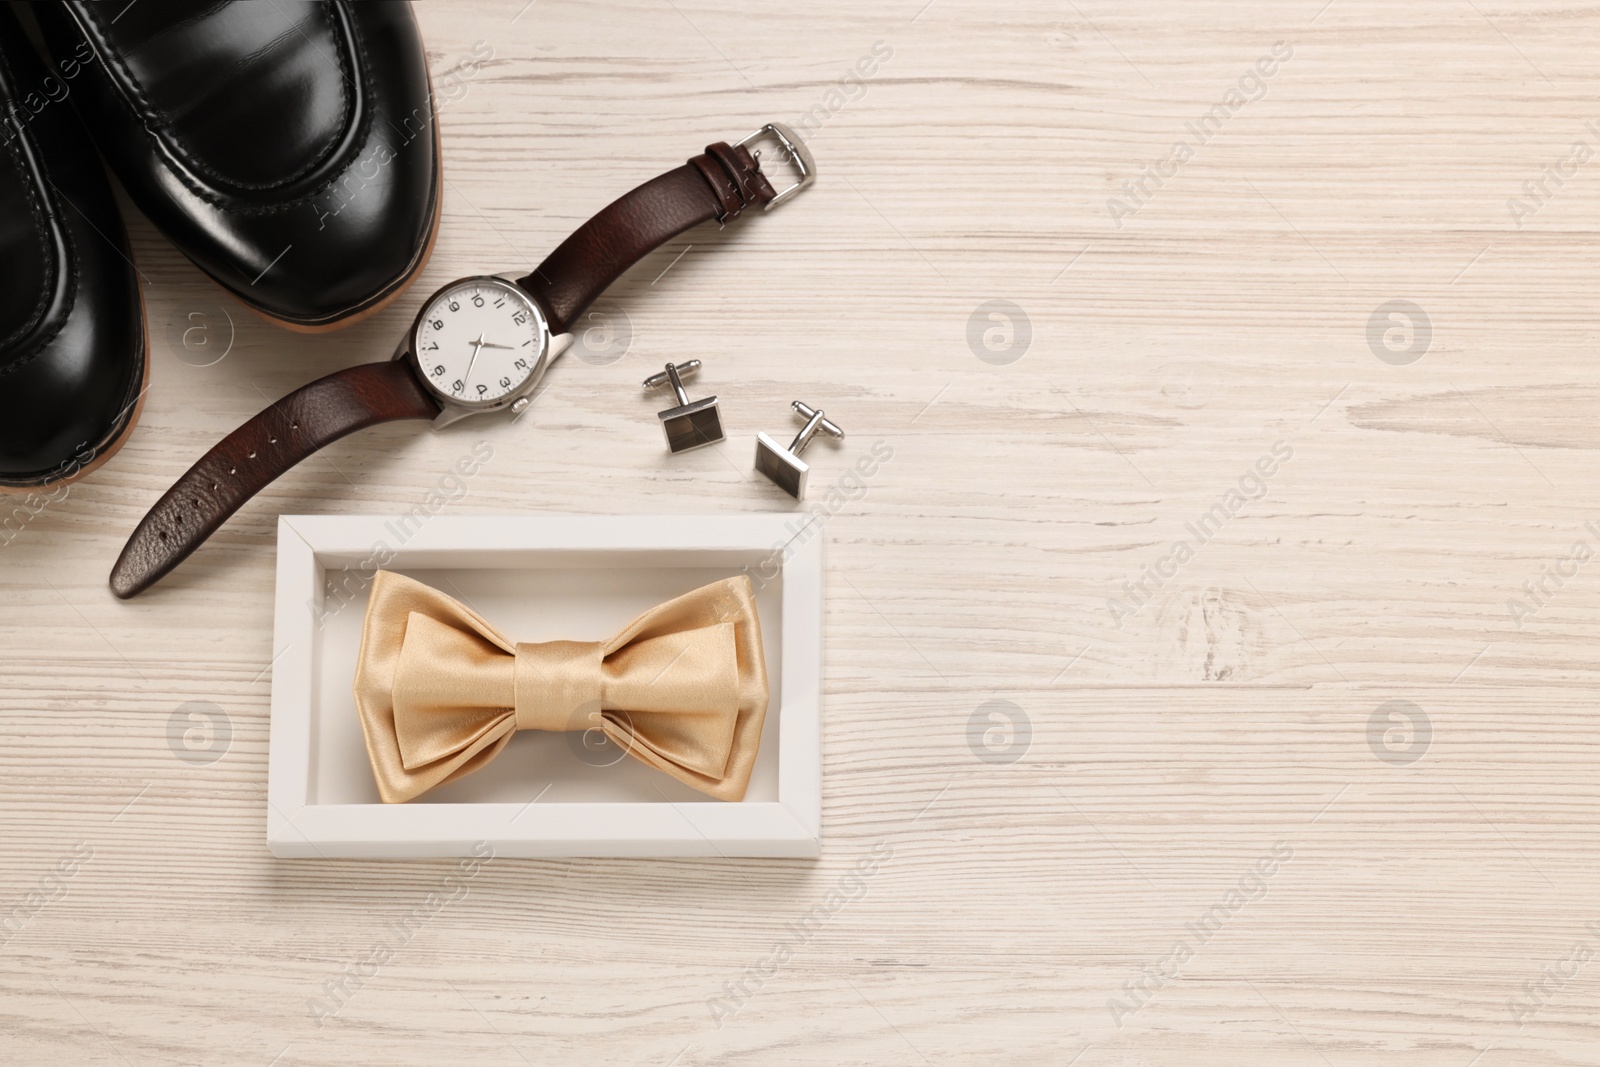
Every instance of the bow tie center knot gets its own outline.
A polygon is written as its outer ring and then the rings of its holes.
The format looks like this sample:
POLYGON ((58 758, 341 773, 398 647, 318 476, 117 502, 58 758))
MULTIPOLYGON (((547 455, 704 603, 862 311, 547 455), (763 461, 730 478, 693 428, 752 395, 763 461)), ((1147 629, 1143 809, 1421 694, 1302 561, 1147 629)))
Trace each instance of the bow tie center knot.
POLYGON ((552 641, 516 644, 514 675, 516 729, 556 731, 586 730, 598 724, 604 693, 605 678, 602 663, 602 642, 552 641))

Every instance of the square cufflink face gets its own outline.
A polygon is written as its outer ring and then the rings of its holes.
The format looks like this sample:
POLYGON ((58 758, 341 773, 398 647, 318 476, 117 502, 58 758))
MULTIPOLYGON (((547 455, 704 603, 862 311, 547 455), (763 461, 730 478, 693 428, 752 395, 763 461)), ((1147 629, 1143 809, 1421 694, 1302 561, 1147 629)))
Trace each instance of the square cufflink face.
POLYGON ((717 404, 717 398, 713 396, 663 411, 659 415, 670 452, 679 453, 724 440, 717 404))
POLYGON ((778 444, 763 432, 758 434, 755 468, 796 499, 803 498, 809 467, 799 458, 778 444))

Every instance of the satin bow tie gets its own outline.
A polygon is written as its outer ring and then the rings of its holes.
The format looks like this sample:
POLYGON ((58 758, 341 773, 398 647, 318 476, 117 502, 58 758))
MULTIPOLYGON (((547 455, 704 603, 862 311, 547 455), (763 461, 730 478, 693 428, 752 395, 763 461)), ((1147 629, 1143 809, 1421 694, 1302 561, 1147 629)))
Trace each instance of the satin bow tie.
POLYGON ((609 641, 514 643, 457 600, 403 575, 381 570, 375 575, 364 624, 353 692, 382 801, 400 803, 486 766, 519 730, 601 730, 626 753, 717 799, 739 801, 744 796, 758 748, 769 695, 753 587, 745 575, 713 583, 644 612, 609 641))

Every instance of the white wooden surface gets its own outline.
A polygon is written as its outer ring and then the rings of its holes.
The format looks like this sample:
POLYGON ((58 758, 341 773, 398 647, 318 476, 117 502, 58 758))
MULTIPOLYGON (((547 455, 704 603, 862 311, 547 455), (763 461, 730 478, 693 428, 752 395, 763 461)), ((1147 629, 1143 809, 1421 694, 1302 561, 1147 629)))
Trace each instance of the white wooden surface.
POLYGON ((132 225, 153 331, 153 385, 142 426, 120 457, 0 548, 0 907, 27 920, 0 948, 0 1059, 14 1064, 590 1064, 1571 1065, 1595 1063, 1600 884, 1594 660, 1600 564, 1580 565, 1519 621, 1507 606, 1600 526, 1596 259, 1600 166, 1572 166, 1520 227, 1506 203, 1547 168, 1600 148, 1599 6, 1567 0, 1245 0, 754 4, 457 0, 419 5, 436 78, 494 49, 442 114, 448 186, 439 249, 417 287, 375 320, 327 338, 294 337, 246 316, 140 220, 132 225), (403 512, 479 438, 496 451, 452 513, 773 510, 784 500, 748 469, 755 432, 787 432, 794 398, 825 406, 852 437, 813 448, 817 496, 880 439, 894 457, 829 519, 822 861, 485 862, 463 882, 456 862, 274 862, 263 842, 274 530, 278 512, 403 512), (527 267, 610 197, 715 140, 839 104, 810 134, 823 178, 783 211, 663 249, 612 293, 632 323, 627 357, 606 367, 568 361, 526 418, 437 434, 403 423, 350 438, 283 478, 157 591, 124 605, 104 580, 127 530, 190 460, 269 400, 327 370, 386 356, 425 293, 457 274, 527 267), (726 446, 669 458, 639 380, 666 360, 699 356, 731 433, 726 446), (1120 627, 1108 606, 1281 440, 1293 457, 1120 627), (1107 202, 1154 165, 1281 40, 1293 54, 1118 228, 1107 202), (987 300, 1010 300, 1028 316, 1032 344, 1007 366, 975 358, 968 319, 987 300), (1392 299, 1422 307, 1433 331, 1422 359, 1402 365, 1377 358, 1368 318, 1392 299), (203 765, 168 723, 190 701, 216 705, 232 730, 221 759, 203 765), (238 326, 227 358, 198 368, 173 333, 223 307, 238 326), (969 738, 970 717, 993 699, 1022 708, 1032 737, 1001 729, 969 738), (849 100, 828 92, 880 40, 893 53, 849 100), (1421 708, 1428 735, 1369 727, 1390 700, 1421 708))

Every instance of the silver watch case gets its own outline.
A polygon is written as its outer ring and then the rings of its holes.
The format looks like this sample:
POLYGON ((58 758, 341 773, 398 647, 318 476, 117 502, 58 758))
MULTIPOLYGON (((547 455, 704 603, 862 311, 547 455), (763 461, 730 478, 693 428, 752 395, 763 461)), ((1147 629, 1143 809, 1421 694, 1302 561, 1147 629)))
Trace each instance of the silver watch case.
POLYGON ((431 425, 438 429, 470 416, 508 410, 519 415, 531 404, 533 396, 548 369, 572 344, 573 334, 552 335, 546 315, 536 302, 507 275, 481 275, 456 278, 437 289, 422 304, 410 328, 397 347, 393 358, 407 360, 410 368, 427 391, 441 406, 440 412, 431 425), (491 283, 530 311, 537 324, 540 343, 538 356, 533 369, 522 385, 504 396, 485 402, 468 402, 448 395, 435 388, 423 368, 416 350, 416 339, 427 311, 444 291, 469 282, 491 283))

